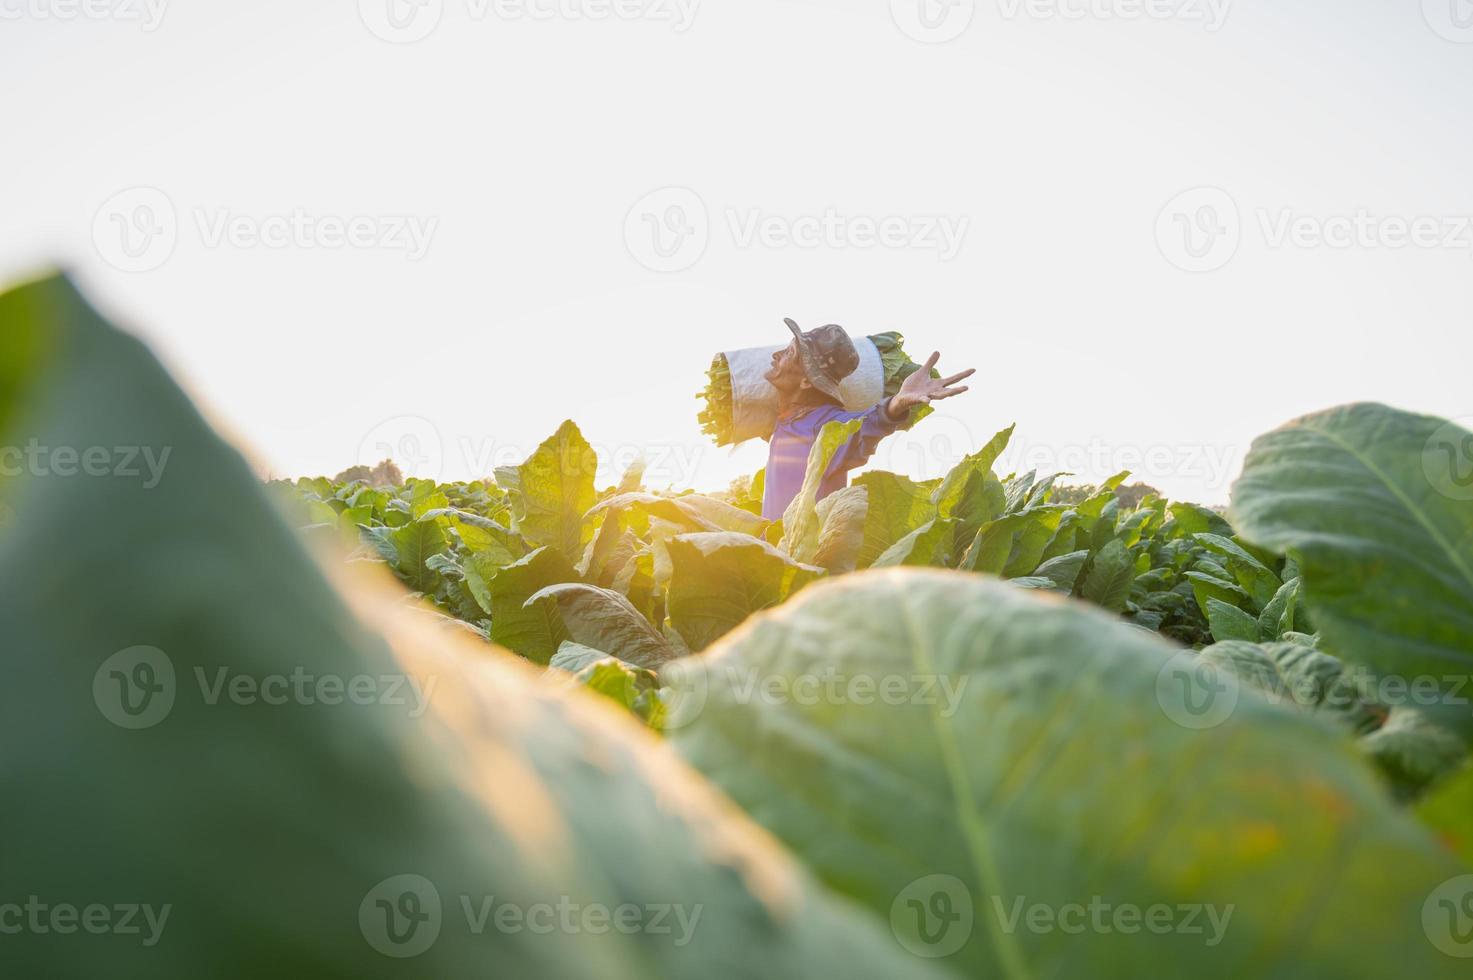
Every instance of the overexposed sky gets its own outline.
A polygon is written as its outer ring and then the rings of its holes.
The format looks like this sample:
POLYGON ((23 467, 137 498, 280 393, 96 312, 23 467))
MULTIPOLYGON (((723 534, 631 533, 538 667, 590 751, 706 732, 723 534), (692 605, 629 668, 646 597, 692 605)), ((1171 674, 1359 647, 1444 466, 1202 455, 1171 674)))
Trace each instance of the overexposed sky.
POLYGON ((1175 497, 1222 503, 1250 439, 1291 417, 1346 401, 1377 400, 1446 417, 1473 417, 1473 123, 1473 2, 1462 0, 402 0, 0 0, 0 278, 10 281, 51 261, 72 266, 96 300, 151 342, 213 418, 271 475, 330 474, 390 447, 417 474, 462 479, 520 459, 569 417, 611 461, 605 480, 642 451, 653 483, 714 488, 764 463, 765 443, 718 451, 699 435, 694 397, 713 351, 783 341, 785 315, 807 326, 839 321, 856 334, 901 329, 917 359, 939 348, 944 369, 979 368, 972 391, 884 449, 878 465, 932 477, 1008 423, 1019 423, 1009 467, 1071 470, 1090 480, 1126 467, 1175 497))

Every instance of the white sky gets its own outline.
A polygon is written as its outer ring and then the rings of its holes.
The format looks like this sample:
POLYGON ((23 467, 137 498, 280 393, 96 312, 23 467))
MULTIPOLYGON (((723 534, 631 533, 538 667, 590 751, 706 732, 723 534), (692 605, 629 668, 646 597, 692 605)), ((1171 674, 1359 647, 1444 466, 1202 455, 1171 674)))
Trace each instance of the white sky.
POLYGON ((171 0, 7 0, 0 0, 0 277, 9 280, 53 261, 73 266, 97 300, 151 341, 213 418, 273 475, 331 474, 388 443, 420 447, 419 473, 461 479, 522 458, 566 417, 619 461, 645 450, 655 482, 712 489, 763 464, 765 443, 718 451, 699 435, 694 395, 714 350, 783 341, 785 315, 809 327, 836 320, 857 334, 902 329, 913 355, 941 349, 943 369, 979 368, 972 391, 887 448, 879 464, 930 477, 1011 421, 1020 424, 1009 466, 1069 469, 1090 480, 1127 466, 1174 497, 1221 503, 1251 438, 1296 415, 1352 400, 1376 400, 1449 417, 1473 416, 1473 124, 1473 3, 1468 0, 950 0, 616 0, 639 18, 590 18, 611 0, 431 0, 406 29, 435 29, 414 44, 382 41, 388 2, 412 15, 413 0, 171 0), (264 246, 248 235, 296 211, 316 221, 368 216, 383 230, 405 215, 430 235, 422 258, 401 247, 264 246), (702 252, 698 210, 662 273, 647 220, 692 197, 666 188, 687 188, 709 218, 702 252), (163 229, 156 192, 115 196, 137 186, 162 191, 177 239, 150 238, 130 273, 119 220, 163 229), (832 212, 843 225, 835 241, 799 247, 803 218, 832 212), (866 221, 902 220, 905 244, 863 246, 866 221), (1345 248, 1317 243, 1361 212, 1374 217, 1345 248), (1189 256, 1182 221, 1228 229, 1189 256), (953 256, 931 246, 935 219, 962 235, 953 256), (922 2, 948 43, 914 40, 922 2), (1425 244, 1393 248, 1415 218, 1431 219, 1425 244), (767 235, 745 236, 752 218, 771 219, 767 235), (216 240, 222 220, 246 229, 216 240))

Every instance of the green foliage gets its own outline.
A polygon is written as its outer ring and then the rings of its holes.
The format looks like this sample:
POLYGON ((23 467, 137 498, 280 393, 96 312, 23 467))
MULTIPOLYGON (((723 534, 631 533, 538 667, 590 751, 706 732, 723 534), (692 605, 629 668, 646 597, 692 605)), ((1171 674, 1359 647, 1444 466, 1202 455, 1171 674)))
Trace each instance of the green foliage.
MULTIPOLYGON (((0 444, 173 447, 159 482, 28 474, 0 479, 0 494, 17 518, 0 536, 6 675, 0 694, 5 901, 110 911, 124 929, 24 929, 2 937, 7 977, 351 977, 762 978, 934 976, 926 963, 897 950, 885 925, 834 899, 767 836, 641 730, 579 691, 557 690, 513 657, 439 629, 381 575, 338 569, 348 583, 330 586, 240 456, 215 436, 144 346, 109 327, 58 277, 0 296, 0 338, 17 329, 45 334, 47 355, 26 364, 27 384, 0 393, 0 444), (679 932, 470 928, 462 902, 478 913, 493 896, 496 905, 705 910, 681 944, 679 932), (312 677, 309 694, 268 701, 269 678, 312 677), (153 943, 139 902, 168 914, 153 943), (235 678, 258 682, 260 698, 237 698, 235 678), (228 677, 213 701, 197 677, 228 677)), ((383 520, 452 521, 367 501, 359 489, 311 485, 300 492, 355 499, 383 520)), ((443 492, 454 506, 490 510, 488 487, 443 492)), ((589 679, 608 697, 607 671, 589 679)))
POLYGON ((657 676, 653 671, 632 665, 595 649, 570 641, 565 641, 548 666, 555 672, 571 674, 571 681, 618 704, 656 731, 663 727, 666 709, 657 676))
POLYGON ((971 936, 945 961, 967 976, 1220 977, 1279 975, 1306 977, 1461 976, 1462 967, 1429 945, 1418 924, 1428 893, 1461 870, 1458 862, 1391 801, 1344 734, 1303 711, 1271 704, 1246 686, 1219 725, 1189 728, 1196 695, 1160 681, 1180 649, 1082 605, 1046 602, 994 579, 929 570, 895 570, 882 575, 851 576, 806 589, 783 609, 667 670, 675 689, 669 736, 681 753, 806 860, 828 884, 893 922, 892 906, 918 878, 952 876, 974 903, 971 936), (1115 931, 1008 928, 1010 909, 1088 903, 1093 895, 1112 905, 1234 908, 1221 936, 1123 935, 1115 931), (827 698, 751 697, 749 678, 764 678, 764 690, 797 692, 837 670, 841 682, 827 698))
MULTIPOLYGON (((1294 556, 1303 582, 1303 596, 1330 652, 1395 678, 1436 678, 1449 685, 1473 672, 1473 501, 1445 492, 1429 474, 1429 453, 1444 422, 1374 404, 1356 404, 1302 418, 1255 441, 1233 493, 1232 517, 1246 538, 1263 547, 1294 556)), ((1473 715, 1466 698, 1449 698, 1439 714, 1473 740, 1473 715)))
POLYGON ((775 547, 759 539, 734 532, 684 534, 673 538, 668 545, 672 566, 669 596, 669 618, 692 652, 702 650, 756 612, 781 603, 807 583, 824 574, 824 569, 799 563, 775 547))

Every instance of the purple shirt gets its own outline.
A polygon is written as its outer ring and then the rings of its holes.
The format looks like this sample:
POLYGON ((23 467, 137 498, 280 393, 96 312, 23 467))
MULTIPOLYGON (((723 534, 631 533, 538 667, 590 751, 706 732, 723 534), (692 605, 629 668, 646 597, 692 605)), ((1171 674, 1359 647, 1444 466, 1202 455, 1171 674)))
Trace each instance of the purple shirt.
POLYGON ((822 498, 847 485, 847 472, 868 460, 882 439, 896 430, 901 424, 888 419, 883 402, 864 412, 848 412, 836 406, 821 406, 797 416, 779 420, 771 437, 768 463, 766 468, 762 516, 770 520, 781 518, 788 506, 802 488, 810 451, 825 423, 863 418, 863 422, 858 432, 837 450, 821 482, 818 497, 822 498))

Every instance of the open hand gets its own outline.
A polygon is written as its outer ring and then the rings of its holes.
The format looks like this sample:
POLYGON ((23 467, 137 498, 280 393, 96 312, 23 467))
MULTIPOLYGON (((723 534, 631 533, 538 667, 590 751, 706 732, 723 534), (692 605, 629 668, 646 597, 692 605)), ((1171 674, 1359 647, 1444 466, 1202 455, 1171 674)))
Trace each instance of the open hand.
POLYGON ((939 352, 933 352, 921 368, 908 376, 897 393, 890 400, 887 411, 892 419, 904 418, 913 407, 961 394, 969 390, 967 386, 955 386, 973 374, 976 369, 968 369, 948 377, 936 378, 930 376, 939 359, 939 352))

